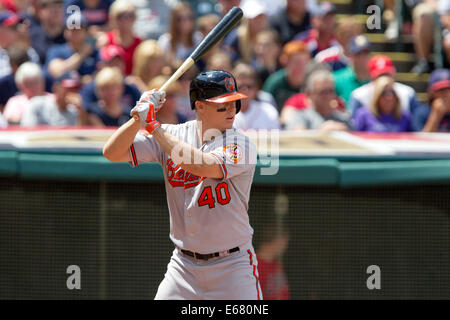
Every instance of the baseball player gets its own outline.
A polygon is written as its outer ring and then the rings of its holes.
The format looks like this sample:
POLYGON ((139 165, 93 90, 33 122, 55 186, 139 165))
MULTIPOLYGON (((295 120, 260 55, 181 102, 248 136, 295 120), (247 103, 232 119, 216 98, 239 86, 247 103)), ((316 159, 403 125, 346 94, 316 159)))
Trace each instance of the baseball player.
POLYGON ((155 299, 188 299, 241 300, 262 299, 256 257, 252 244, 253 231, 247 214, 250 191, 256 163, 256 149, 246 136, 233 129, 234 116, 240 109, 241 102, 246 96, 238 91, 234 77, 226 71, 208 71, 199 74, 190 84, 191 109, 196 110, 197 119, 180 125, 159 124, 154 115, 162 107, 165 100, 165 92, 156 90, 146 91, 131 112, 132 118, 118 129, 109 139, 103 149, 104 156, 114 162, 128 161, 133 167, 145 162, 158 162, 163 168, 167 198, 170 215, 170 237, 175 247, 164 278, 159 286, 155 299), (140 132, 141 126, 145 127, 146 133, 140 132))

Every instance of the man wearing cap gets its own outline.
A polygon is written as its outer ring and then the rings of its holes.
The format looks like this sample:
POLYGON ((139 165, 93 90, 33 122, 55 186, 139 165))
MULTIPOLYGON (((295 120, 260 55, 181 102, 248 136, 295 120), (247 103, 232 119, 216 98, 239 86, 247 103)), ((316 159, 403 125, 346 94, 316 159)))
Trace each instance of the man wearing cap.
POLYGON ((87 125, 87 120, 86 113, 82 106, 82 99, 78 92, 81 83, 76 73, 72 73, 58 79, 54 82, 53 89, 54 95, 41 96, 30 99, 30 107, 24 113, 20 125, 25 127, 29 127, 41 125, 54 126, 64 126, 87 125))
MULTIPOLYGON (((382 55, 376 55, 369 60, 368 66, 371 82, 360 87, 351 93, 347 109, 354 115, 357 109, 363 106, 369 107, 371 101, 373 96, 374 86, 373 80, 382 75, 386 75, 394 78, 396 71, 393 61, 388 56, 382 55)), ((411 87, 395 81, 393 88, 398 98, 399 98, 402 109, 408 111, 413 115, 418 107, 422 105, 422 104, 417 97, 415 90, 411 87)))
POLYGON ((19 90, 15 82, 14 77, 17 70, 19 66, 25 62, 29 61, 26 48, 22 46, 10 45, 7 50, 12 73, 2 77, 0 77, 0 112, 6 104, 9 99, 16 94, 19 90))
POLYGON ((98 59, 98 52, 95 47, 95 39, 90 38, 87 31, 88 23, 84 15, 74 14, 66 18, 64 36, 67 41, 67 43, 60 45, 53 45, 49 50, 46 60, 46 68, 52 77, 58 78, 71 71, 77 71, 80 76, 85 76, 90 77, 96 70, 98 59))
POLYGON ((293 40, 304 42, 314 58, 319 52, 320 52, 331 47, 340 45, 335 36, 336 24, 335 15, 336 9, 334 5, 328 2, 322 2, 319 6, 313 13, 312 21, 312 29, 303 32, 295 36, 293 40))
POLYGON ((431 73, 428 87, 428 91, 430 106, 423 106, 419 107, 412 120, 417 130, 421 130, 424 132, 450 132, 450 69, 437 69, 431 73))
POLYGON ((12 12, 10 11, 0 11, 0 77, 7 76, 5 75, 11 74, 12 71, 10 66, 8 54, 6 50, 13 42, 17 40, 19 34, 17 30, 17 26, 20 22, 20 17, 12 12))
POLYGON ((333 72, 336 86, 336 94, 344 100, 347 106, 349 102, 351 93, 356 89, 368 83, 370 78, 368 67, 368 62, 370 58, 370 42, 364 35, 360 35, 351 39, 347 49, 348 56, 351 63, 346 67, 333 72))

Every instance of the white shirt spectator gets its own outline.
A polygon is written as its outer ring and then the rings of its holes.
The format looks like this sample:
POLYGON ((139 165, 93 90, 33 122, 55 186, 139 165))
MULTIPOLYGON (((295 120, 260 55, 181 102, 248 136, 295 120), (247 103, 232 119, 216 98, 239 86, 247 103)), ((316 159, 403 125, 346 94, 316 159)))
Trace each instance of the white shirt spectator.
POLYGON ((248 110, 245 112, 241 111, 235 116, 234 127, 238 129, 248 130, 249 129, 267 129, 267 130, 280 128, 279 115, 277 109, 272 105, 266 102, 254 100, 250 102, 248 110))
POLYGON ((46 96, 41 96, 35 97, 30 100, 30 107, 26 109, 22 117, 21 126, 29 127, 41 125, 58 126, 73 126, 77 124, 78 116, 78 110, 74 105, 68 104, 65 110, 61 110, 57 104, 54 95, 48 95, 46 96))
POLYGON ((170 9, 176 4, 176 0, 161 0, 157 1, 139 0, 130 0, 130 3, 134 5, 136 9, 136 21, 134 25, 134 33, 142 39, 157 39, 168 29, 170 18, 170 9))
MULTIPOLYGON (((373 82, 371 82, 358 88, 353 91, 350 97, 350 100, 347 108, 351 113, 355 114, 356 110, 364 106, 369 107, 371 101, 373 96, 374 87, 373 82)), ((399 98, 402 109, 411 112, 409 113, 414 113, 417 107, 421 105, 421 103, 416 94, 415 90, 411 87, 401 83, 395 82, 394 85, 394 90, 399 98)))
MULTIPOLYGON (((187 47, 182 44, 178 44, 176 49, 175 52, 175 57, 180 60, 182 60, 186 59, 202 40, 202 36, 200 32, 194 32, 193 36, 194 40, 194 46, 192 47, 187 47)), ((169 33, 165 33, 159 37, 158 42, 159 47, 167 54, 170 52, 171 46, 170 42, 171 36, 169 33)))

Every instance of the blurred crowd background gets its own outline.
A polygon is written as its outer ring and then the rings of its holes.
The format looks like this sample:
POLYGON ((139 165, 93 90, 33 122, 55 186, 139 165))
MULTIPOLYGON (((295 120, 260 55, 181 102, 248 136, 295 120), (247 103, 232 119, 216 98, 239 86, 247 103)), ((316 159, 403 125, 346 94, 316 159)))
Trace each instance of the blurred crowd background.
POLYGON ((0 0, 0 127, 15 125, 26 127, 43 126, 120 126, 129 119, 129 112, 144 91, 161 86, 226 12, 234 6, 240 6, 245 14, 240 24, 167 90, 167 101, 156 117, 163 123, 180 123, 196 118, 189 104, 189 85, 191 79, 204 70, 219 69, 231 72, 237 80, 238 90, 248 95, 235 119, 235 127, 241 129, 340 130, 375 132, 450 131, 450 0, 325 1, 307 0, 205 0, 192 1, 159 0, 0 0), (374 40, 378 41, 382 41, 392 45, 399 44, 405 39, 410 39, 411 47, 397 46, 403 51, 386 54, 374 50, 374 40), (406 73, 410 77, 403 82, 397 68, 403 68, 401 54, 408 54, 415 61, 406 73), (408 83, 409 79, 418 79, 425 83, 424 93, 408 83), (370 15, 366 9, 377 4, 379 16, 370 15), (346 3, 348 10, 339 10, 339 3, 346 3))

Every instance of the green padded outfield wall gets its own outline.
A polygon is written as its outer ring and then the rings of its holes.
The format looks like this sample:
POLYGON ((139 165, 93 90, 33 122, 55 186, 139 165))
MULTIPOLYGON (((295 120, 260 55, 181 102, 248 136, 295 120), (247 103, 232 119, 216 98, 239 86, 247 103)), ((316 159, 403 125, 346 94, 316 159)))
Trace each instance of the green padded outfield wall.
MULTIPOLYGON (((430 185, 418 183, 414 185, 340 187, 323 185, 300 186, 277 184, 255 184, 252 189, 249 213, 255 232, 254 244, 257 249, 262 237, 262 231, 267 224, 283 223, 289 235, 289 245, 282 258, 289 282, 292 299, 357 299, 450 298, 450 187, 448 183, 430 185), (369 290, 365 284, 369 275, 365 271, 372 264, 381 268, 381 290, 369 290)), ((0 185, 0 298, 79 299, 119 298, 128 299, 152 299, 163 276, 173 247, 169 239, 169 221, 164 186, 160 182, 136 183, 37 179, 33 180, 14 177, 1 177, 0 185), (78 265, 81 269, 81 290, 68 290, 66 285, 68 265, 78 265)))

